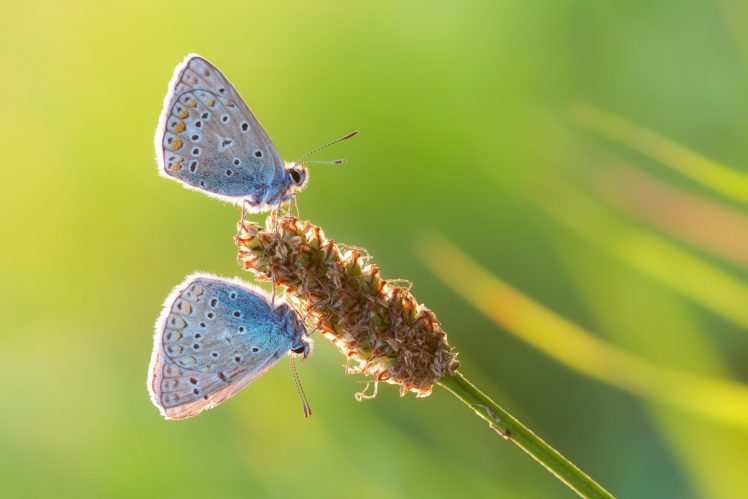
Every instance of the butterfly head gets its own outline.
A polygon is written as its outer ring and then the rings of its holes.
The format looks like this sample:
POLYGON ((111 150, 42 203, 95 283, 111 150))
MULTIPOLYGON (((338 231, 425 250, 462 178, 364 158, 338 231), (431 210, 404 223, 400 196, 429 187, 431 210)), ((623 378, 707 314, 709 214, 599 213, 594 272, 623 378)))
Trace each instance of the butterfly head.
POLYGON ((307 181, 307 168, 302 164, 293 162, 286 165, 286 173, 292 192, 303 189, 307 181))
POLYGON ((311 347, 309 342, 304 339, 300 339, 298 343, 293 348, 292 346, 291 352, 297 355, 303 355, 303 359, 307 358, 311 351, 311 347))
POLYGON ((276 309, 283 319, 284 328, 288 334, 292 337, 292 344, 290 349, 291 353, 303 356, 303 360, 307 358, 311 352, 311 341, 308 337, 308 333, 304 322, 297 312, 286 303, 281 303, 276 309))
POLYGON ((335 165, 344 163, 346 160, 340 159, 329 161, 304 161, 304 159, 313 154, 332 145, 355 136, 358 132, 354 131, 336 140, 308 152, 295 161, 285 164, 285 170, 289 186, 287 194, 292 195, 303 188, 307 181, 307 170, 305 165, 312 164, 326 164, 335 165))

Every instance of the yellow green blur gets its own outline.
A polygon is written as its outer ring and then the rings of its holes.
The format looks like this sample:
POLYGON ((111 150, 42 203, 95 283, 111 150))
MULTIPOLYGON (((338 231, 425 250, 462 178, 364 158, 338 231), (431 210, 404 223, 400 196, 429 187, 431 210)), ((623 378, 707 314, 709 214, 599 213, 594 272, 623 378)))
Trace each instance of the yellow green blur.
POLYGON ((396 388, 382 385, 375 400, 355 401, 363 385, 344 373, 345 361, 327 340, 317 336, 313 355, 298 370, 315 415, 305 420, 285 361, 217 409, 185 422, 164 422, 149 401, 145 383, 154 322, 169 291, 193 270, 240 276, 232 241, 240 211, 158 176, 152 138, 172 69, 190 51, 206 56, 228 74, 287 160, 356 128, 361 135, 316 155, 315 160, 347 158, 346 165, 309 165, 309 184, 299 197, 301 212, 331 238, 366 248, 381 266, 383 277, 410 279, 415 297, 434 310, 459 353, 464 375, 619 497, 734 497, 748 487, 743 464, 748 462, 748 270, 740 253, 747 235, 728 229, 748 214, 748 35, 748 10, 735 0, 682 2, 494 1, 379 1, 53 2, 9 0, 0 13, 0 169, 0 310, 4 321, 0 330, 0 481, 3 497, 114 497, 535 498, 571 496, 562 485, 438 388, 428 399, 400 398, 396 388), (664 219, 632 195, 653 185, 641 176, 600 184, 622 163, 679 193, 683 215, 664 219), (688 218, 721 230, 686 231, 688 218))

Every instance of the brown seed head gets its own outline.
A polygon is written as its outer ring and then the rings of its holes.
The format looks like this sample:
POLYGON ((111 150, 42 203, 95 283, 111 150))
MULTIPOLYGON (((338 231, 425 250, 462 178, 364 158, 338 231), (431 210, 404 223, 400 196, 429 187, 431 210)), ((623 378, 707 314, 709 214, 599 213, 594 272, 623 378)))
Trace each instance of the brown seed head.
POLYGON ((342 353, 355 364, 350 371, 373 376, 375 381, 384 381, 401 385, 401 396, 410 390, 420 396, 430 395, 433 384, 445 375, 454 373, 458 367, 457 354, 448 344, 446 335, 431 310, 419 304, 408 290, 381 277, 379 268, 360 253, 365 250, 343 248, 334 241, 326 239, 320 227, 290 216, 278 219, 268 218, 268 230, 249 220, 241 224, 235 240, 243 268, 254 273, 258 280, 269 281, 286 288, 287 296, 342 353))

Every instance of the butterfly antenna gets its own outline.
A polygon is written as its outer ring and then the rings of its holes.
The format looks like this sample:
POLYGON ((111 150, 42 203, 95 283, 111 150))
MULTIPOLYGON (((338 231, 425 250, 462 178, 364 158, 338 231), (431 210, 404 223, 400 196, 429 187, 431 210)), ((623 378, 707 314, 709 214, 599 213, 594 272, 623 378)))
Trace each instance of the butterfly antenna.
POLYGON ((301 161, 303 162, 296 161, 295 164, 307 165, 314 164, 325 164, 329 165, 342 164, 346 163, 346 159, 335 159, 337 160, 325 161, 301 161))
POLYGON ((298 394, 301 400, 302 404, 302 408, 304 413, 304 417, 307 418, 313 414, 307 400, 298 376, 295 364, 295 360, 293 356, 290 357, 290 362, 292 374, 298 394))
POLYGON ((358 131, 353 131, 348 134, 344 136, 326 144, 316 148, 304 154, 293 163, 300 164, 341 164, 345 162, 345 160, 340 159, 332 161, 312 161, 301 163, 302 160, 307 157, 318 152, 335 144, 351 138, 358 134, 358 131))

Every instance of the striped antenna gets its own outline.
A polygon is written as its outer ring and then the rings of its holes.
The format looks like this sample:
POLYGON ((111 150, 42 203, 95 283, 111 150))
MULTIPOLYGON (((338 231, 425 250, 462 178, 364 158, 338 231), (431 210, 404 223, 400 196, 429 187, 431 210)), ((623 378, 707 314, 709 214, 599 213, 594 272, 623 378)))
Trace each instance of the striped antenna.
POLYGON ((297 373, 294 357, 290 355, 290 362, 292 374, 298 394, 301 400, 304 417, 307 418, 312 415, 311 409, 308 403, 297 373))
POLYGON ((300 164, 340 164, 346 161, 344 160, 336 160, 328 162, 320 162, 318 161, 302 163, 301 160, 326 148, 343 141, 349 139, 353 137, 359 133, 358 131, 353 131, 348 134, 344 136, 326 144, 316 148, 304 154, 293 163, 300 164))

